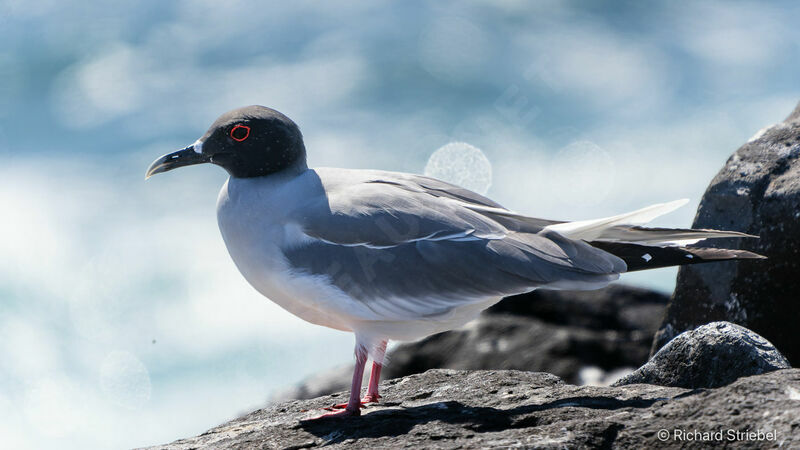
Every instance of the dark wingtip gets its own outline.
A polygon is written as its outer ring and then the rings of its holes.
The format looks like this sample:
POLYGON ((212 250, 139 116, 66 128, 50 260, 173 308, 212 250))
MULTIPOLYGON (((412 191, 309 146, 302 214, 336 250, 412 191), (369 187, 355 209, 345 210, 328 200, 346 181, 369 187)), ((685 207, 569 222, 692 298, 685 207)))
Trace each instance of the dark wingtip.
POLYGON ((712 247, 676 247, 668 246, 664 247, 650 246, 628 243, 616 243, 597 241, 591 241, 591 245, 613 254, 621 259, 627 264, 629 272, 665 267, 725 261, 752 260, 760 260, 767 259, 767 257, 747 250, 716 248, 712 247))

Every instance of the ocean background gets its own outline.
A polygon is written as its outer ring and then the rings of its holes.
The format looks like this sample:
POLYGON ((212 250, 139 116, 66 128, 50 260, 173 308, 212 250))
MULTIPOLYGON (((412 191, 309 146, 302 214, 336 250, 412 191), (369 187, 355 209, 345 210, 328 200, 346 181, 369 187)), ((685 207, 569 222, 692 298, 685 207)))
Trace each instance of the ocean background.
MULTIPOLYGON (((665 226, 689 226, 702 193, 729 155, 761 128, 784 119, 800 99, 800 4, 793 2, 611 2, 484 0, 427 2, 351 1, 347 2, 141 1, 129 2, 0 0, 0 409, 0 447, 7 449, 123 448, 156 444, 195 434, 266 403, 271 393, 318 371, 352 360, 352 335, 306 324, 267 301, 245 283, 228 256, 216 226, 215 201, 226 174, 213 165, 186 168, 143 181, 144 171, 154 158, 193 143, 219 114, 241 105, 260 104, 276 108, 295 120, 305 135, 310 165, 383 169, 437 175, 484 192, 510 209, 533 216, 575 220, 611 215, 659 202, 687 197, 690 204, 656 223, 665 226)), ((621 281, 668 291, 674 287, 674 268, 626 276, 621 281)))

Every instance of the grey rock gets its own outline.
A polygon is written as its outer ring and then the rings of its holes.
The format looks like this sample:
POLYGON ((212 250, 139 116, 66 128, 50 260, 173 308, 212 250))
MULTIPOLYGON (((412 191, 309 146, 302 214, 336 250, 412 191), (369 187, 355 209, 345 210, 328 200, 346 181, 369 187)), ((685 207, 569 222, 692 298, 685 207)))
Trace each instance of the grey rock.
POLYGON ((712 388, 726 385, 743 376, 756 375, 790 367, 789 362, 770 342, 754 332, 743 327, 727 322, 714 322, 680 334, 664 346, 644 365, 631 374, 618 381, 615 386, 640 383, 689 388, 712 388))
POLYGON ((760 239, 714 240, 713 244, 721 247, 746 249, 767 256, 769 260, 714 263, 680 268, 675 292, 670 302, 665 319, 654 340, 651 355, 681 332, 712 321, 724 320, 745 326, 769 339, 794 365, 800 364, 800 328, 796 325, 800 310, 800 193, 800 104, 785 121, 761 131, 733 154, 713 180, 703 196, 693 224, 693 228, 710 228, 740 231, 760 236, 760 239))
POLYGON ((797 448, 800 444, 800 369, 789 369, 741 379, 722 388, 693 390, 642 384, 618 387, 570 386, 551 374, 503 370, 479 371, 434 370, 390 381, 384 386, 385 403, 365 409, 360 418, 303 421, 322 412, 321 408, 346 398, 346 392, 308 400, 290 401, 255 411, 196 436, 153 448, 171 450, 235 448, 239 449, 360 448, 425 448, 444 449, 467 448, 607 448, 630 449, 665 447, 707 448, 710 442, 699 440, 677 440, 675 429, 687 433, 721 431, 722 445, 740 448, 797 448), (772 433, 748 440, 731 441, 729 431, 772 433), (663 441, 659 437, 659 432, 668 434, 663 441))
MULTIPOLYGON (((420 373, 433 368, 466 369, 509 369, 552 372, 575 384, 608 384, 629 373, 647 360, 653 332, 623 332, 608 330, 595 331, 574 327, 556 326, 534 318, 505 315, 486 315, 460 329, 435 335, 418 342, 398 345, 388 356, 388 363, 382 374, 384 380, 420 373)), ((292 399, 307 399, 349 389, 353 370, 352 364, 324 371, 293 386, 276 391, 270 397, 270 402, 292 399)), ((367 370, 364 379, 364 386, 369 375, 367 370)))
MULTIPOLYGON (((383 373, 384 380, 423 372, 433 368, 470 369, 509 369, 550 372, 572 383, 609 384, 643 364, 648 358, 653 336, 661 320, 668 297, 656 291, 618 284, 596 291, 538 291, 506 298, 488 310, 477 320, 460 329, 438 334, 416 342, 400 344, 391 351, 388 364, 383 373)), ((273 393, 269 401, 312 398, 349 389, 353 366, 347 365, 323 372, 296 385, 273 393)))

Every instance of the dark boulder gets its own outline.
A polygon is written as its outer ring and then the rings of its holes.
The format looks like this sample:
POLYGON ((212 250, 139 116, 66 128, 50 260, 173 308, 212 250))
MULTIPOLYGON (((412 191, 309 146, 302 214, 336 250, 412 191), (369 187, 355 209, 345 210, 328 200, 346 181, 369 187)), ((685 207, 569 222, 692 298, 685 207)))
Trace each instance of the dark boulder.
POLYGON ((642 384, 614 387, 573 386, 550 374, 501 370, 481 371, 432 370, 425 373, 388 381, 383 392, 384 403, 366 408, 361 417, 339 420, 303 421, 324 412, 321 408, 348 398, 345 392, 309 400, 289 401, 258 410, 199 435, 154 448, 173 450, 234 448, 238 449, 363 448, 422 448, 445 449, 468 448, 600 448, 630 449, 653 448, 707 448, 714 445, 729 448, 800 448, 800 369, 789 369, 741 379, 721 388, 691 390, 642 384), (694 433, 709 433, 707 439, 694 433))
POLYGON ((638 383, 643 383, 686 388, 712 388, 726 385, 741 377, 755 375, 790 367, 789 363, 771 343, 751 330, 728 322, 713 322, 681 334, 664 346, 644 365, 631 374, 618 381, 616 386, 638 383))
POLYGON ((640 331, 649 332, 655 331, 661 322, 663 313, 668 297, 662 293, 648 289, 621 284, 612 284, 605 288, 591 291, 538 290, 525 294, 508 297, 487 310, 486 314, 507 314, 526 317, 533 317, 554 325, 572 326, 595 330, 640 331))
POLYGON ((708 228, 739 231, 759 235, 761 239, 738 239, 716 240, 705 245, 745 249, 768 256, 768 260, 729 262, 680 267, 676 289, 668 307, 666 317, 655 338, 651 354, 682 332, 713 321, 727 321, 747 327, 768 339, 795 365, 800 364, 800 328, 796 325, 800 312, 800 159, 800 104, 785 121, 760 132, 735 152, 712 181, 702 199, 693 224, 693 228, 708 228))
POLYGON ((509 369, 550 372, 572 383, 603 383, 603 378, 614 377, 618 372, 638 367, 647 360, 651 339, 661 319, 667 297, 655 291, 622 285, 613 285, 598 291, 553 291, 541 290, 507 298, 488 310, 477 320, 460 329, 432 336, 417 342, 398 345, 392 352, 386 374, 388 379, 423 372, 432 368, 473 369, 509 369))
POLYGON ((572 382, 581 384, 588 381, 585 376, 593 373, 595 368, 607 373, 625 368, 632 370, 647 360, 652 332, 608 330, 595 330, 576 327, 554 325, 536 318, 505 315, 486 315, 463 328, 435 335, 418 342, 398 345, 390 355, 390 360, 386 370, 386 378, 393 378, 423 372, 432 368, 471 369, 508 369, 551 372, 572 382))

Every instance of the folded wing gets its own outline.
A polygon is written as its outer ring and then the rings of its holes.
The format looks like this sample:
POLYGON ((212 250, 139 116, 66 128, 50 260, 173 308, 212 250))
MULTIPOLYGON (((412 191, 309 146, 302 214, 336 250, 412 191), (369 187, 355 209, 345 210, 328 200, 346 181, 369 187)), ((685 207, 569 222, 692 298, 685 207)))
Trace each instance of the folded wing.
POLYGON ((441 315, 458 306, 531 290, 537 287, 587 289, 600 287, 617 278, 626 269, 623 260, 581 241, 572 240, 543 227, 553 222, 519 216, 497 204, 466 190, 450 190, 445 183, 437 185, 423 178, 418 183, 413 177, 382 172, 369 179, 326 186, 326 197, 300 209, 303 213, 293 219, 307 237, 283 251, 292 266, 313 275, 323 276, 351 297, 362 302, 383 320, 399 320, 441 315))

